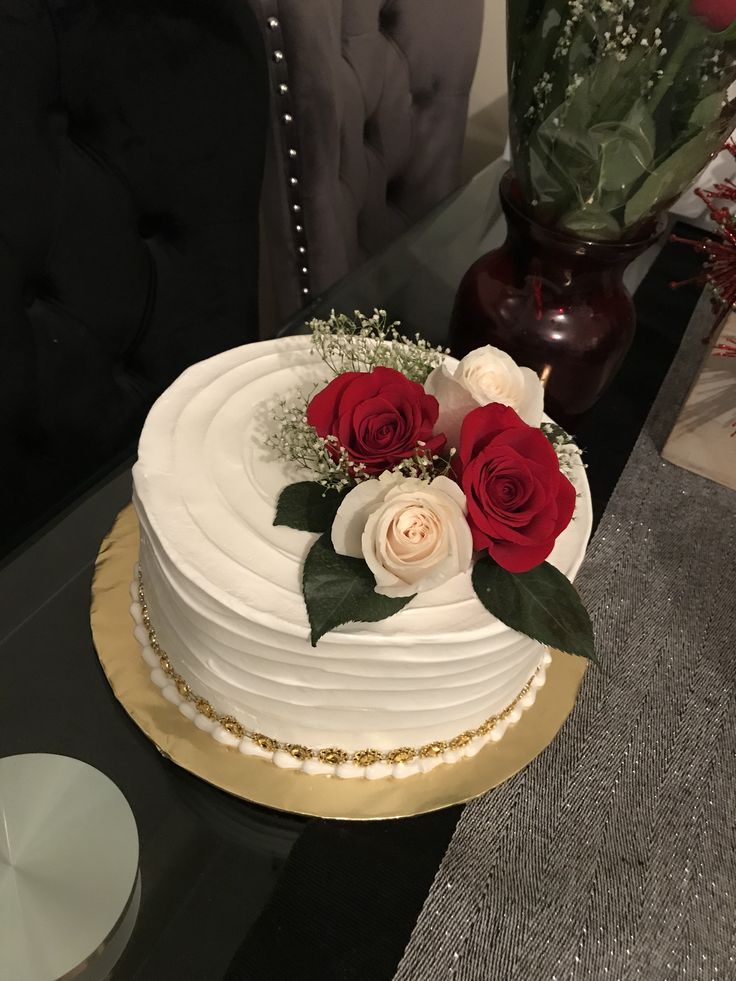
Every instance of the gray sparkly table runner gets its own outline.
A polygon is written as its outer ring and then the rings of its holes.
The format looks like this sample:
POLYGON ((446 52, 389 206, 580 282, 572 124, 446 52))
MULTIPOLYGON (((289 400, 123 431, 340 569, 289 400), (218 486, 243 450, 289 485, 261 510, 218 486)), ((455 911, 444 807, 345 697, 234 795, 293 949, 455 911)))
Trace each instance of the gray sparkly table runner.
POLYGON ((395 976, 396 981, 561 981, 565 979, 646 979, 736 979, 736 553, 736 493, 662 461, 659 454, 702 357, 702 338, 707 328, 707 306, 701 304, 606 510, 577 582, 594 622, 604 670, 589 669, 573 715, 551 746, 517 777, 465 808, 395 976))

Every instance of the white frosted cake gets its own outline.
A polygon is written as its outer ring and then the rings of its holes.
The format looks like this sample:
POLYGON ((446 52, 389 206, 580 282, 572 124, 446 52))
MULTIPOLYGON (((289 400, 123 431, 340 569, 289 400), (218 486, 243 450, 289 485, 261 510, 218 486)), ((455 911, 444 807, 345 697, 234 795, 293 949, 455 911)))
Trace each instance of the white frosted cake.
MULTIPOLYGON (((487 611, 472 589, 470 572, 458 574, 440 587, 424 592, 393 616, 376 623, 349 623, 329 632, 313 647, 301 584, 303 560, 317 536, 273 523, 278 495, 287 484, 304 478, 264 445, 278 397, 325 382, 324 367, 311 353, 309 337, 294 337, 240 347, 189 368, 156 403, 145 423, 134 473, 134 502, 141 530, 140 563, 133 586, 135 629, 154 682, 191 722, 234 750, 308 773, 375 778, 408 776, 477 752, 485 742, 501 738, 542 686, 550 656, 542 645, 505 626, 487 611)), ((572 580, 582 561, 591 528, 591 504, 584 468, 578 463, 571 479, 578 494, 574 518, 556 541, 550 562, 572 580)))

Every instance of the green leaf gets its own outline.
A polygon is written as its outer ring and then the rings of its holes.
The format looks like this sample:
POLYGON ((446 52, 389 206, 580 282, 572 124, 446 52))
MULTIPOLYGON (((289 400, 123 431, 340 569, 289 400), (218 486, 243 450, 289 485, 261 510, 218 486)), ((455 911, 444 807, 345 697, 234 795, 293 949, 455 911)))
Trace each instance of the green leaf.
POLYGON ((724 136, 722 131, 723 127, 718 123, 714 123, 698 132, 695 136, 662 160, 627 203, 625 211, 624 226, 631 227, 671 202, 688 186, 706 165, 713 154, 719 148, 724 136))
POLYGON ((724 96, 723 92, 719 91, 711 94, 698 101, 693 109, 689 118, 689 124, 698 128, 702 128, 711 123, 719 117, 723 108, 724 96))
POLYGON ((621 237, 621 228, 617 221, 599 205, 592 204, 582 206, 563 215, 559 222, 559 227, 572 234, 585 239, 615 239, 621 237))
POLYGON ((273 525, 283 525, 299 530, 311 532, 324 532, 330 529, 340 504, 352 487, 347 487, 340 491, 325 488, 317 482, 305 481, 289 485, 280 493, 273 525))
POLYGON ((396 598, 386 597, 375 592, 375 579, 367 564, 363 560, 337 554, 334 550, 329 534, 323 534, 315 543, 305 559, 302 584, 311 630, 311 642, 314 647, 321 636, 338 626, 350 622, 376 622, 392 616, 409 603, 415 596, 396 598))
POLYGON ((618 189, 623 185, 629 185, 650 169, 655 153, 656 133, 653 118, 642 100, 638 100, 620 122, 600 122, 591 127, 591 131, 600 147, 601 161, 601 173, 599 184, 602 189, 609 190, 618 189))
POLYGON ((472 576, 473 586, 478 597, 489 612, 511 628, 545 645, 567 653, 585 657, 597 664, 592 627, 589 617, 575 589, 566 577, 553 566, 546 562, 526 573, 511 573, 503 569, 489 557, 485 556, 476 562, 472 576))

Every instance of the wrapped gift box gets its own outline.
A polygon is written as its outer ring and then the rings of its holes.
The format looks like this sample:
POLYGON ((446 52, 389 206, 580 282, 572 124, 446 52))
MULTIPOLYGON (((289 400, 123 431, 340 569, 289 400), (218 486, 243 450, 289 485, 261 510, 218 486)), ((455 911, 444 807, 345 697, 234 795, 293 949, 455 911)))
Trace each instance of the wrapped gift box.
POLYGON ((717 337, 708 352, 701 370, 686 400, 673 430, 663 450, 662 456, 672 463, 736 490, 736 313, 732 312, 726 319, 717 337))

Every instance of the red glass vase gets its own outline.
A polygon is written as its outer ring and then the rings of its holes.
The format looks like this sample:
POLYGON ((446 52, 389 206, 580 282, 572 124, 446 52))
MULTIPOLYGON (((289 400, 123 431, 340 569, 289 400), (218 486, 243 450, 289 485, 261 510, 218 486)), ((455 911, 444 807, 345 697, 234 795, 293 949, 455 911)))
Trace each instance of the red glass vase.
POLYGON ((510 172, 501 181, 500 196, 508 227, 506 243, 478 259, 467 271, 457 292, 451 323, 450 348, 458 359, 477 347, 490 344, 507 352, 520 364, 536 370, 545 385, 545 407, 552 417, 565 422, 573 420, 596 402, 619 369, 634 337, 636 322, 633 301, 622 279, 627 265, 654 243, 662 232, 661 226, 634 241, 590 242, 541 225, 526 213, 510 172))

